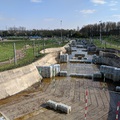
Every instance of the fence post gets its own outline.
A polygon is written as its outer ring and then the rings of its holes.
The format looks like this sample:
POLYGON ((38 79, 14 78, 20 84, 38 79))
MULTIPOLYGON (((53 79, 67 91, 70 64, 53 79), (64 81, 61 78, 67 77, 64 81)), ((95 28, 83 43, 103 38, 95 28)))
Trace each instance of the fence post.
POLYGON ((33 55, 35 58, 35 41, 33 41, 33 55))
POLYGON ((14 52, 13 50, 14 54, 14 65, 18 64, 17 63, 16 52, 16 44, 14 42, 13 47, 14 52))

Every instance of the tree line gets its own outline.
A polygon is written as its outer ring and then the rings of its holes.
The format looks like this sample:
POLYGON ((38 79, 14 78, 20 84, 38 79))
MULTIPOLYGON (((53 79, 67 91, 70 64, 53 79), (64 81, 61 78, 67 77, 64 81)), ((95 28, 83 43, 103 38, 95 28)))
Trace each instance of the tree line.
POLYGON ((69 38, 73 38, 72 37, 76 38, 85 37, 83 38, 88 37, 96 37, 100 35, 100 31, 101 31, 102 36, 110 36, 108 35, 119 36, 120 34, 120 22, 99 22, 101 23, 90 24, 83 26, 80 30, 70 29, 59 29, 49 30, 39 29, 41 30, 36 29, 30 30, 26 30, 26 28, 24 27, 11 27, 7 30, 2 30, 0 31, 0 35, 1 37, 12 36, 25 36, 27 37, 32 36, 49 37, 62 37, 60 36, 67 38, 65 37, 69 38))
POLYGON ((73 29, 68 30, 70 29, 64 30, 66 29, 61 29, 47 30, 42 30, 44 29, 39 30, 35 29, 31 30, 26 30, 26 28, 22 27, 17 27, 19 28, 15 27, 12 27, 7 30, 2 30, 0 31, 0 35, 1 37, 5 37, 8 36, 6 37, 15 36, 27 36, 25 37, 29 36, 33 36, 48 37, 62 37, 60 36, 65 37, 73 37, 75 33, 75 32, 77 30, 73 29))
POLYGON ((120 22, 100 22, 99 24, 95 23, 97 24, 90 24, 83 26, 80 30, 80 34, 85 37, 90 37, 99 36, 100 34, 100 30, 101 32, 101 33, 103 36, 116 35, 116 36, 120 35, 120 22))

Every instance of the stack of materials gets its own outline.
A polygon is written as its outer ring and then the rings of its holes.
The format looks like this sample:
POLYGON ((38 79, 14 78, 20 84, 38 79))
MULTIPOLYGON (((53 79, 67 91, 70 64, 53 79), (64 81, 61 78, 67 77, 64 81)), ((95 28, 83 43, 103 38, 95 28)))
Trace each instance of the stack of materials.
POLYGON ((60 103, 55 102, 51 100, 48 100, 46 103, 46 107, 48 107, 54 110, 57 110, 65 113, 68 114, 71 112, 71 106, 70 106, 60 103))
POLYGON ((53 67, 51 66, 39 66, 38 69, 39 73, 41 74, 43 78, 51 78, 53 75, 53 67))
POLYGON ((110 66, 102 65, 100 67, 100 71, 104 76, 105 78, 113 80, 111 79, 113 79, 114 71, 114 67, 110 66))
POLYGON ((58 76, 60 71, 60 64, 54 64, 53 66, 52 64, 53 70, 53 76, 58 76))
POLYGON ((60 61, 61 63, 65 63, 68 62, 68 58, 69 60, 68 55, 69 54, 64 54, 60 55, 60 61))
POLYGON ((39 66, 37 67, 39 72, 43 78, 50 78, 55 76, 59 76, 58 75, 60 71, 60 65, 58 64, 54 64, 56 65, 46 66, 39 66))
POLYGON ((113 67, 111 66, 101 65, 100 67, 100 71, 104 76, 104 78, 110 79, 116 82, 119 81, 120 81, 120 68, 113 67))
POLYGON ((67 71, 60 71, 59 74, 61 77, 66 77, 67 75, 67 71))

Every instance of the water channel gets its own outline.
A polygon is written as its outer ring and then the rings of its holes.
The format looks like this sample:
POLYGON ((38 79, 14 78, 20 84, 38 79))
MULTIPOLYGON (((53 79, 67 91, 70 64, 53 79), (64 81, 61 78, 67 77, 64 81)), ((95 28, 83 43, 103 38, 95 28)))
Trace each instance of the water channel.
MULTIPOLYGON (((26 90, 18 94, 5 99, 0 101, 0 111, 1 111, 11 120, 15 119, 16 120, 84 120, 85 108, 85 91, 88 90, 88 104, 87 119, 90 120, 111 120, 115 119, 116 107, 119 100, 120 102, 120 95, 114 91, 115 89, 115 84, 114 86, 111 82, 109 83, 103 82, 103 79, 97 80, 82 78, 70 77, 69 75, 72 73, 88 74, 92 74, 98 72, 99 72, 99 66, 95 65, 92 63, 73 63, 67 62, 69 63, 61 63, 61 70, 64 70, 68 72, 68 76, 66 77, 60 77, 46 78, 42 80, 42 83, 38 83, 34 85, 26 90), (48 99, 49 101, 49 99, 66 104, 72 107, 72 109, 71 113, 67 115, 59 112, 54 111, 50 109, 45 108, 45 104, 48 99)), ((85 59, 86 57, 89 61, 90 60, 92 59, 92 55, 90 55, 86 52, 84 48, 76 48, 75 46, 76 51, 74 51, 70 54, 69 55, 69 59, 73 59, 71 58, 78 59, 73 56, 77 53, 85 54, 85 59)))

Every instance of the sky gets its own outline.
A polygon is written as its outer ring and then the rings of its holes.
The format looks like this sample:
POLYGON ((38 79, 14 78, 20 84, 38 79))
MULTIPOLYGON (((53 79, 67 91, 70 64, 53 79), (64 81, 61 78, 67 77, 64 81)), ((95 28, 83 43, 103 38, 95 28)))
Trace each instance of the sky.
POLYGON ((113 21, 111 22, 116 22, 120 21, 120 0, 0 0, 0 30, 5 30, 9 28, 10 27, 20 27, 18 26, 26 27, 26 29, 50 29, 48 30, 55 29, 62 29, 60 28, 67 29, 75 29, 83 27, 84 25, 91 24, 99 23, 99 21, 106 22, 113 21))

